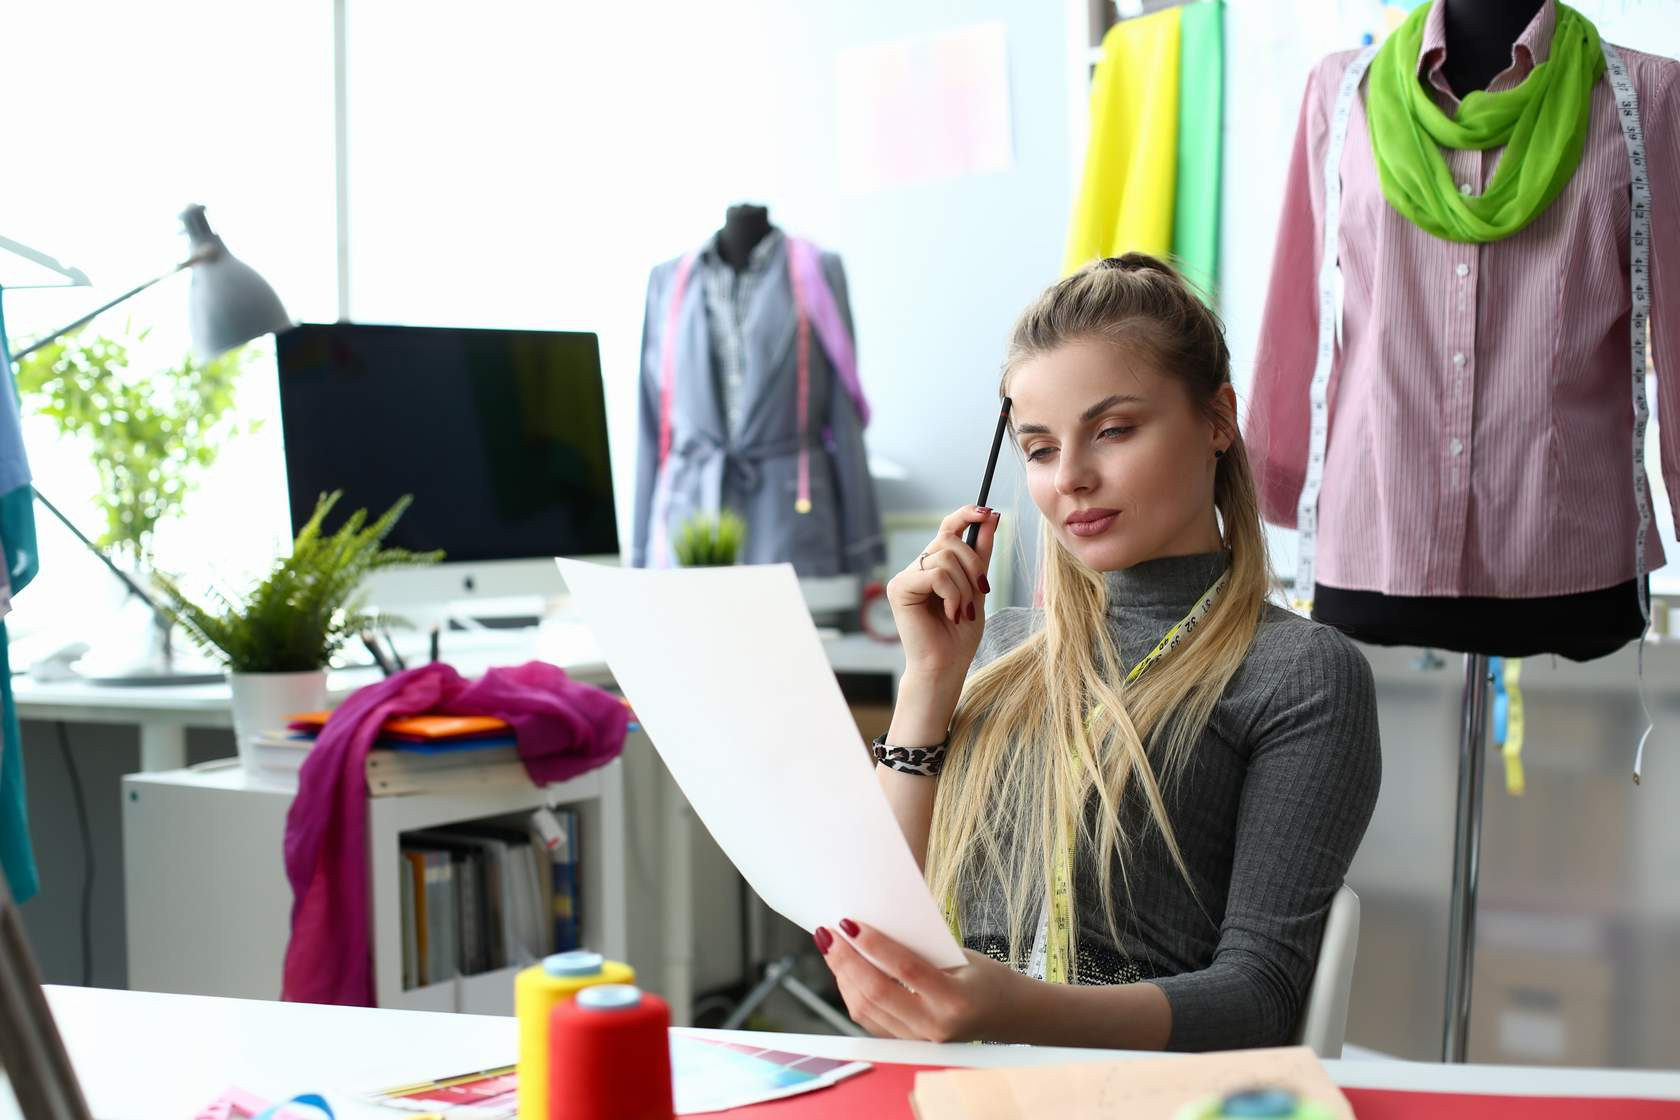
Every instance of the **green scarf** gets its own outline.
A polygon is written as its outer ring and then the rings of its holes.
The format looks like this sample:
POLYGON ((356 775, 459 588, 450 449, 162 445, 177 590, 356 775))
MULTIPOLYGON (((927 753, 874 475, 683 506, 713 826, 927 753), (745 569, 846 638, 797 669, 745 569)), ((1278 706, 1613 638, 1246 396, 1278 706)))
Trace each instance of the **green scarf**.
POLYGON ((1419 6, 1390 36, 1373 59, 1366 100, 1367 114, 1382 190, 1389 203, 1402 215, 1429 234, 1456 242, 1489 242, 1513 235, 1534 220, 1568 184, 1584 150, 1593 87, 1605 67, 1597 29, 1588 19, 1559 2, 1551 53, 1519 86, 1502 92, 1474 91, 1464 98, 1454 119, 1444 114, 1433 100, 1416 71, 1430 4, 1419 6), (1506 147, 1484 195, 1463 196, 1455 183, 1440 148, 1483 150, 1506 147))

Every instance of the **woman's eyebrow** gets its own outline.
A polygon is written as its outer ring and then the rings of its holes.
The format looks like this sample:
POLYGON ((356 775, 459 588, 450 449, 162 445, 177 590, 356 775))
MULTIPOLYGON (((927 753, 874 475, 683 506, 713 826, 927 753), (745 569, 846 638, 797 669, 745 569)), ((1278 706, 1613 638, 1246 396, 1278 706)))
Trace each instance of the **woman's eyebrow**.
MULTIPOLYGON (((1080 422, 1088 422, 1117 405, 1126 404, 1146 404, 1145 398, 1131 394, 1115 394, 1103 399, 1085 410, 1080 416, 1080 422)), ((1017 436, 1035 434, 1049 434, 1050 430, 1046 425, 1029 423, 1015 425, 1014 430, 1017 436)))

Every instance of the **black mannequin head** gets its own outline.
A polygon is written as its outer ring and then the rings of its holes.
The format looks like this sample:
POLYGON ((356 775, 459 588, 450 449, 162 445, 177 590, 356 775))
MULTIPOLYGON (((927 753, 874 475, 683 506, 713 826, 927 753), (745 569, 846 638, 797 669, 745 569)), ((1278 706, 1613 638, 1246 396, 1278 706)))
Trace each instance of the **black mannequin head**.
POLYGON ((1486 89, 1493 79, 1510 65, 1513 46, 1538 13, 1544 0, 1439 0, 1444 6, 1447 53, 1443 74, 1457 96, 1463 98, 1473 91, 1486 89))
POLYGON ((752 249, 772 230, 767 207, 753 204, 741 204, 728 207, 724 225, 717 235, 717 248, 724 261, 737 271, 746 268, 752 249))

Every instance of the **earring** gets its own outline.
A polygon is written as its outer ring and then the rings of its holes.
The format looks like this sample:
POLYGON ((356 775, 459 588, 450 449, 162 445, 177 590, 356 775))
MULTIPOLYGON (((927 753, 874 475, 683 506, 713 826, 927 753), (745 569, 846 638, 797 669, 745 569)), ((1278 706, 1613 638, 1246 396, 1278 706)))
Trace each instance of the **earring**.
POLYGON ((1214 453, 1215 459, 1223 459, 1225 455, 1225 449, 1215 449, 1214 453))

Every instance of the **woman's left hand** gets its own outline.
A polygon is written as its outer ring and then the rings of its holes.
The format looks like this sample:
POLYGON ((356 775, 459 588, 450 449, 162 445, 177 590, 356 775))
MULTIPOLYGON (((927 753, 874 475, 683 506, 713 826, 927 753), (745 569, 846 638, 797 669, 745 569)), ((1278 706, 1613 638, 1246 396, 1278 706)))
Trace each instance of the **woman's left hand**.
POLYGON ((951 970, 940 970, 876 929, 845 919, 839 933, 820 927, 815 936, 853 1020, 876 1037, 937 1041, 999 1040, 997 1024, 1004 1021, 1012 994, 1026 978, 1008 966, 982 954, 965 950, 967 964, 951 970))

